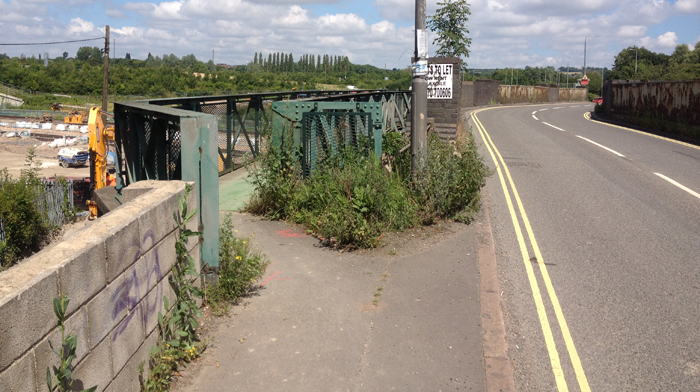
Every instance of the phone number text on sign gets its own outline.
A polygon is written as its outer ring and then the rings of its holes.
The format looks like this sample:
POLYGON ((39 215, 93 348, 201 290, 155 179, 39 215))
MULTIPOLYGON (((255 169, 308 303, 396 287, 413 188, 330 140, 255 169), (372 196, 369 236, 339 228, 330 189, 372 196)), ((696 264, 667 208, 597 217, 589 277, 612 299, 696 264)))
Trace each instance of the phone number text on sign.
POLYGON ((426 76, 427 88, 427 99, 452 99, 453 75, 453 64, 428 64, 428 72, 426 76))

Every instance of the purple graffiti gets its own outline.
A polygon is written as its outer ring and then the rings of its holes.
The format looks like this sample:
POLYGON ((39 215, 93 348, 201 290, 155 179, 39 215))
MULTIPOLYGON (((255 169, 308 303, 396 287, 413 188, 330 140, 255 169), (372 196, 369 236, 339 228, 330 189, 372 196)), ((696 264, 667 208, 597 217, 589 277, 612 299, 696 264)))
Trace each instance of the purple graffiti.
MULTIPOLYGON (((130 310, 129 313, 116 329, 112 339, 113 341, 124 332, 134 317, 138 313, 136 307, 140 299, 138 296, 142 283, 146 283, 146 288, 150 287, 152 277, 159 283, 162 279, 162 275, 160 267, 158 252, 154 247, 155 262, 153 267, 149 269, 145 278, 146 282, 140 282, 136 267, 127 273, 125 281, 117 287, 112 297, 113 308, 112 313, 112 319, 115 320, 124 309, 130 310)), ((147 240, 151 239, 151 246, 155 245, 155 236, 150 229, 144 237, 142 242, 135 241, 130 248, 137 248, 129 264, 134 265, 144 253, 145 245, 147 240)), ((156 282, 156 293, 154 301, 152 304, 145 302, 144 316, 141 321, 145 329, 148 322, 149 316, 158 309, 158 301, 162 293, 162 285, 156 282)))

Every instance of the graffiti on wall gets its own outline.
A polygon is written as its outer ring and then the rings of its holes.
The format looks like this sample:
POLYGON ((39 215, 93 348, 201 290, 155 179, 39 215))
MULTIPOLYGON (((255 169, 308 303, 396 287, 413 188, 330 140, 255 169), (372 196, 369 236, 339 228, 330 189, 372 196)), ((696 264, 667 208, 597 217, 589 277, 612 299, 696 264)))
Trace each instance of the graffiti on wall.
MULTIPOLYGON (((126 274, 126 278, 116 289, 111 299, 113 305, 111 314, 113 320, 119 317, 123 310, 127 310, 128 314, 116 329, 112 339, 113 341, 122 334, 134 319, 138 322, 142 322, 145 329, 150 317, 157 317, 158 303, 162 300, 163 288, 163 275, 161 270, 158 249, 154 247, 152 251, 154 262, 147 270, 145 276, 139 277, 138 268, 133 268, 126 274), (146 294, 141 292, 148 290, 155 281, 155 292, 150 303, 147 297, 140 309, 137 307, 139 302, 146 294), (136 314, 142 314, 142 319, 137 319, 136 314)), ((154 246, 156 241, 155 236, 150 229, 145 235, 142 241, 134 241, 121 263, 128 262, 133 266, 144 254, 144 250, 154 246)))

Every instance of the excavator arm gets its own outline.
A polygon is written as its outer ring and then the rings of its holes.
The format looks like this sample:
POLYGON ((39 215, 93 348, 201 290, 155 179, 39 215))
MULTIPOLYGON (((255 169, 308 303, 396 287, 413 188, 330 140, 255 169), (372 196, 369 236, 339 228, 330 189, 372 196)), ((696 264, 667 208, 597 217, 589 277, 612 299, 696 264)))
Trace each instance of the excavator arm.
POLYGON ((94 191, 102 188, 108 185, 107 172, 107 163, 108 141, 114 139, 114 127, 107 127, 103 120, 103 114, 109 115, 99 107, 94 107, 90 109, 88 120, 89 142, 90 182, 91 199, 87 202, 90 214, 89 219, 91 220, 96 218, 98 214, 98 207, 94 197, 94 191))

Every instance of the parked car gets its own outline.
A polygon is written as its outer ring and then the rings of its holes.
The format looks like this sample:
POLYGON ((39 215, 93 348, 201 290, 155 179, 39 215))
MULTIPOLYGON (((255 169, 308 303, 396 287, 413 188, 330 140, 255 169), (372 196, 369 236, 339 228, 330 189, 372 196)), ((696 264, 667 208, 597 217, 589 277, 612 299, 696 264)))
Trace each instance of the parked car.
POLYGON ((601 97, 597 97, 592 100, 592 101, 595 105, 596 104, 602 105, 603 103, 603 98, 601 97))

